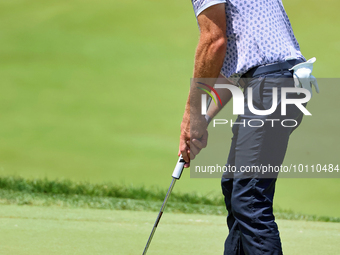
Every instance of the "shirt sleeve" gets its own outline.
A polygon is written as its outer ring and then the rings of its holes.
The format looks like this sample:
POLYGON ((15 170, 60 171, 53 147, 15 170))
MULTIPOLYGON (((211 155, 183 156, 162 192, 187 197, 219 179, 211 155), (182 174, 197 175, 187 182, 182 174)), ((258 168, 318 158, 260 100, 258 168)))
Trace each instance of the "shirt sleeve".
POLYGON ((212 6, 217 4, 226 3, 226 0, 192 0, 192 2, 194 10, 196 17, 203 11, 208 8, 212 6))

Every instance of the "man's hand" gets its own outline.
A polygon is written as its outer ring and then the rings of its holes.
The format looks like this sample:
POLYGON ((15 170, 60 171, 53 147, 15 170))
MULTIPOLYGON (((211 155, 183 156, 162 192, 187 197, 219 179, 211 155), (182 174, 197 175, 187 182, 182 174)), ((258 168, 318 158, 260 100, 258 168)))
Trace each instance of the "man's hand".
POLYGON ((183 120, 181 126, 181 130, 179 150, 178 157, 181 153, 184 159, 187 163, 183 166, 187 168, 190 166, 190 160, 193 160, 200 151, 201 149, 206 147, 207 145, 208 134, 207 129, 208 124, 204 116, 200 115, 194 115, 193 113, 190 120, 190 114, 186 112, 183 117, 183 120))

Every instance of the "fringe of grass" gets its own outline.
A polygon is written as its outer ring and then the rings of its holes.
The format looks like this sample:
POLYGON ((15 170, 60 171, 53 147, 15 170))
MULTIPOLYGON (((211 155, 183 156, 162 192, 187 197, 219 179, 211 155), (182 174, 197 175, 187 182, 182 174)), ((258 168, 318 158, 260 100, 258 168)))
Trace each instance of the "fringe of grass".
MULTIPOLYGON (((73 182, 69 180, 27 179, 19 177, 0 177, 0 189, 18 191, 28 193, 60 194, 69 195, 79 195, 88 196, 105 197, 126 198, 151 201, 163 201, 167 191, 155 187, 151 188, 118 185, 109 183, 103 184, 93 184, 86 182, 73 182)), ((224 203, 222 197, 212 196, 203 196, 196 193, 179 193, 173 192, 169 201, 197 204, 224 206, 224 203)))
MULTIPOLYGON (((45 206, 53 206, 62 207, 81 208, 102 209, 123 210, 146 211, 159 211, 162 204, 162 202, 121 198, 101 197, 77 195, 66 195, 60 194, 54 195, 34 193, 26 193, 7 190, 0 190, 0 204, 7 205, 13 204, 22 205, 45 206)), ((168 202, 166 209, 167 212, 199 214, 218 215, 223 215, 225 211, 224 207, 220 206, 191 204, 189 203, 168 202)))
MULTIPOLYGON (((160 190, 155 188, 149 189, 142 187, 126 187, 118 185, 108 184, 75 183, 68 180, 56 181, 50 181, 46 179, 38 179, 32 180, 16 177, 0 177, 0 204, 34 205, 39 206, 51 206, 81 208, 107 209, 122 210, 153 211, 159 211, 167 190, 160 190)), ((209 198, 198 195, 194 193, 188 194, 173 193, 166 207, 166 211, 178 213, 206 214, 211 215, 227 215, 222 199, 214 197, 209 198)), ((331 222, 340 222, 340 218, 323 216, 308 215, 298 214, 291 211, 276 208, 274 211, 276 219, 301 220, 331 222)))

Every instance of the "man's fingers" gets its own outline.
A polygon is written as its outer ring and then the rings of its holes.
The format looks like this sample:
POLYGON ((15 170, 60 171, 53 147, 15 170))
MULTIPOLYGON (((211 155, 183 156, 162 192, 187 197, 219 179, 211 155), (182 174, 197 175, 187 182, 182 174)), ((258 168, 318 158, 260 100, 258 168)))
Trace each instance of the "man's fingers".
POLYGON ((201 150, 201 149, 206 147, 208 134, 207 130, 206 129, 201 138, 202 139, 194 139, 190 141, 190 137, 184 134, 181 134, 180 139, 180 143, 178 155, 182 154, 182 156, 185 162, 186 162, 185 166, 186 168, 190 166, 190 160, 193 160, 196 156, 201 150))
POLYGON ((207 146, 208 132, 206 131, 203 135, 201 139, 192 139, 191 143, 200 149, 202 149, 206 147, 207 146))
POLYGON ((185 139, 180 139, 179 154, 182 154, 182 156, 185 162, 189 163, 190 161, 190 150, 189 146, 187 146, 185 139))
POLYGON ((193 145, 201 150, 202 149, 206 147, 207 145, 207 140, 202 140, 204 139, 200 140, 202 141, 195 139, 192 140, 192 145, 193 145))
POLYGON ((194 145, 192 142, 190 145, 188 140, 187 144, 189 144, 190 150, 190 160, 193 160, 198 153, 199 153, 201 149, 194 145))
POLYGON ((185 149, 181 151, 182 156, 185 162, 189 163, 190 161, 190 150, 189 149, 185 149))
POLYGON ((178 155, 179 156, 182 154, 183 159, 187 162, 184 164, 184 168, 186 168, 190 167, 190 160, 188 161, 185 159, 183 155, 187 155, 185 156, 190 159, 190 151, 186 146, 186 148, 182 153, 181 150, 179 150, 178 155))

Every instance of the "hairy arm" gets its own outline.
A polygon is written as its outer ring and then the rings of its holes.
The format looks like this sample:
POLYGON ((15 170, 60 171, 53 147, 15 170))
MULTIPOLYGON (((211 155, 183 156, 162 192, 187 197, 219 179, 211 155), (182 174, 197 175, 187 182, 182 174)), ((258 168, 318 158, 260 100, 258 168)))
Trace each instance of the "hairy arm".
MULTIPOLYGON (((198 17, 198 23, 200 27, 200 37, 196 51, 193 78, 216 78, 218 77, 222 67, 227 45, 226 30, 225 4, 218 4, 210 7, 203 11, 198 17)), ((179 150, 186 162, 185 167, 189 167, 190 159, 193 159, 199 152, 202 148, 206 146, 207 140, 207 123, 205 119, 201 114, 200 107, 201 94, 205 93, 194 86, 191 86, 181 126, 181 130, 179 150)))

